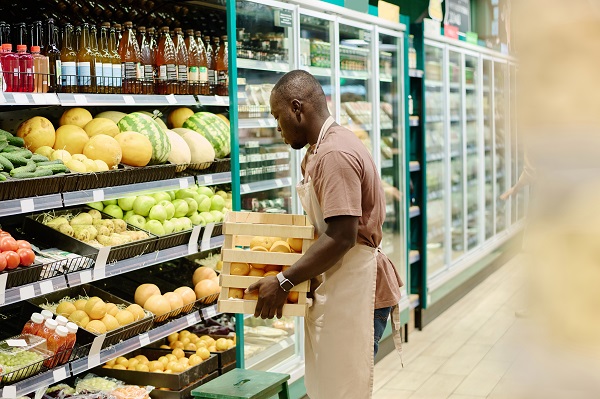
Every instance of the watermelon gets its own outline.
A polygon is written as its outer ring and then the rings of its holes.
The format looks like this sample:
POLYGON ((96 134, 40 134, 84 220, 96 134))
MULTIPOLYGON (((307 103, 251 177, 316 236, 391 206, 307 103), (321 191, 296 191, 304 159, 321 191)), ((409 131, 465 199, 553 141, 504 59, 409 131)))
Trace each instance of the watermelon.
POLYGON ((231 150, 230 143, 230 130, 228 124, 222 119, 216 115, 208 112, 198 112, 186 120, 183 125, 183 128, 190 129, 204 136, 210 143, 214 149, 217 158, 223 158, 229 155, 231 150))
POLYGON ((168 136, 154 119, 140 112, 135 112, 125 116, 118 122, 118 126, 121 132, 128 131, 138 132, 146 136, 151 142, 153 150, 150 165, 162 164, 167 161, 171 150, 171 145, 168 136))

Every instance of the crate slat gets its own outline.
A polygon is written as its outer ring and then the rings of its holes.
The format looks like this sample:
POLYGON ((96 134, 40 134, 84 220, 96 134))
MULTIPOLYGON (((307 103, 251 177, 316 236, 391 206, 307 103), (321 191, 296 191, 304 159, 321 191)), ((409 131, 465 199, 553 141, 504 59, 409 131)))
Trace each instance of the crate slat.
MULTIPOLYGON (((220 277, 220 284, 222 287, 235 288, 247 288, 251 285, 261 280, 263 277, 246 276, 228 275, 223 275, 223 273, 220 277)), ((309 283, 310 282, 306 281, 295 286, 291 291, 302 292, 309 292, 309 283)))
POLYGON ((311 226, 296 226, 274 225, 261 224, 241 223, 232 223, 226 222, 223 226, 223 232, 227 235, 254 236, 277 237, 290 238, 313 239, 314 235, 314 228, 311 226))
POLYGON ((301 215, 279 214, 256 213, 252 212, 228 212, 225 219, 225 222, 240 223, 248 223, 256 225, 264 224, 279 225, 304 226, 311 226, 311 225, 306 216, 301 215))
MULTIPOLYGON (((218 311, 224 313, 254 314, 256 307, 256 301, 226 299, 228 300, 220 300, 218 304, 218 311)), ((306 307, 307 306, 298 304, 285 304, 283 308, 283 315, 289 316, 305 317, 306 307)))
POLYGON ((235 262, 263 264, 268 264, 286 266, 292 265, 302 257, 302 254, 269 252, 250 251, 235 249, 222 249, 222 258, 223 262, 235 262))

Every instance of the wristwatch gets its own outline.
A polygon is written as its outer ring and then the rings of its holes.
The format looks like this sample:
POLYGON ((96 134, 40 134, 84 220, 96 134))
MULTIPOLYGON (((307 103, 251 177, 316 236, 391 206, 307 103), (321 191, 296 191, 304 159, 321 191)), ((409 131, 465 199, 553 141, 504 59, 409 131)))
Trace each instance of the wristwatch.
POLYGON ((280 284, 280 286, 285 292, 289 292, 294 286, 294 284, 284 276, 282 272, 279 272, 276 276, 280 284))

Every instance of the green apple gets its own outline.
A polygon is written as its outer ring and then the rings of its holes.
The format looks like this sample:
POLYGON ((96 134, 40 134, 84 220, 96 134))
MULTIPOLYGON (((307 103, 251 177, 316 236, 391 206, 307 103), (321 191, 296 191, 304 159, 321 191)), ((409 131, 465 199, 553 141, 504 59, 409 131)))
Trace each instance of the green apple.
POLYGON ((93 208, 99 211, 103 211, 104 207, 103 203, 101 202, 92 202, 87 204, 88 206, 93 208))
POLYGON ((175 211, 174 216, 178 218, 184 217, 188 212, 189 211, 189 207, 186 201, 182 199, 177 199, 172 202, 175 208, 175 211))
POLYGON ((232 199, 227 199, 226 201, 225 199, 225 203, 224 207, 230 210, 232 209, 232 199))
POLYGON ((214 193, 212 189, 210 187, 202 186, 197 189, 197 193, 203 195, 205 195, 210 198, 214 195, 214 193))
POLYGON ((215 210, 209 212, 213 215, 214 219, 215 217, 215 222, 222 222, 224 218, 224 214, 222 212, 215 210))
POLYGON ((215 221, 214 216, 209 212, 201 212, 200 215, 205 221, 207 223, 214 223, 215 221))
POLYGON ((203 225, 204 221, 203 219, 197 211, 190 216, 189 217, 193 225, 203 225))
POLYGON ((103 212, 117 219, 123 219, 123 210, 117 205, 112 204, 114 205, 109 205, 104 208, 103 212))
POLYGON ((155 193, 151 195, 157 202, 158 203, 164 200, 169 201, 171 201, 171 196, 166 192, 158 192, 160 193, 155 193))
POLYGON ((130 224, 141 229, 145 229, 146 219, 142 216, 134 214, 133 216, 132 214, 126 222, 130 224))
POLYGON ((158 204, 164 207, 167 213, 167 218, 165 219, 170 219, 174 217, 175 209, 174 205, 172 204, 170 200, 163 200, 158 203, 158 204))
POLYGON ((105 205, 103 206, 113 205, 117 205, 117 200, 106 200, 104 201, 101 202, 105 205))
POLYGON ((174 232, 175 226, 173 222, 169 220, 165 220, 163 223, 163 227, 165 231, 165 234, 170 234, 174 232))
POLYGON ((188 206, 188 213, 185 215, 189 217, 190 216, 198 210, 198 203, 192 198, 185 198, 184 200, 187 202, 188 206))
POLYGON ((189 189, 181 189, 176 192, 176 199, 182 199, 189 198, 193 198, 195 192, 192 190, 188 188, 189 189))
POLYGON ((124 211, 129 211, 133 209, 133 204, 136 198, 135 196, 131 196, 129 197, 121 198, 117 200, 117 205, 124 211))
POLYGON ((136 215, 134 211, 132 210, 130 210, 126 212, 123 217, 123 220, 127 222, 131 216, 136 215))
POLYGON ((145 230, 155 235, 160 236, 164 235, 165 234, 165 230, 161 222, 157 220, 151 220, 147 222, 146 223, 144 229, 145 230))
POLYGON ((137 197, 134 202, 133 207, 133 211, 137 214, 145 217, 148 216, 150 211, 153 206, 157 204, 156 200, 150 196, 143 195, 137 197))
POLYGON ((187 230, 191 230, 193 227, 193 225, 189 217, 183 217, 179 219, 182 224, 182 228, 184 231, 187 230))
POLYGON ((198 185, 196 184, 192 184, 194 185, 190 185, 188 188, 194 191, 196 191, 198 189, 198 185))
POLYGON ((201 212, 206 212, 210 211, 210 206, 211 208, 212 203, 211 199, 207 196, 203 194, 201 194, 200 196, 199 194, 200 200, 201 201, 197 201, 198 203, 198 211, 201 212))
POLYGON ((219 211, 222 210, 225 205, 225 200, 224 198, 218 195, 216 195, 211 198, 211 205, 210 210, 215 210, 219 211))
POLYGON ((180 220, 179 218, 173 218, 169 221, 173 224, 173 232, 179 232, 183 230, 183 224, 180 220))
POLYGON ((228 192, 227 195, 227 199, 232 199, 232 192, 228 192))
POLYGON ((171 201, 177 198, 175 196, 175 191, 168 191, 167 193, 169 194, 170 198, 171 201))
POLYGON ((226 200, 228 198, 228 194, 225 191, 221 190, 219 192, 218 190, 215 194, 222 197, 222 198, 226 200))
POLYGON ((148 217, 152 220, 157 220, 161 222, 164 222, 167 218, 167 212, 165 208, 161 205, 156 204, 158 205, 153 206, 150 211, 148 217))

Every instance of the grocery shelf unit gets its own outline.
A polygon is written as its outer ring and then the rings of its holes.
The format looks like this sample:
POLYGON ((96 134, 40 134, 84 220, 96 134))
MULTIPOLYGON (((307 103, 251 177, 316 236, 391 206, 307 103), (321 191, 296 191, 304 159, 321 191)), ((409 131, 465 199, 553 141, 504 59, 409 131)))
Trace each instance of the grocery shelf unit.
POLYGON ((420 161, 420 178, 415 179, 422 186, 416 190, 422 219, 420 226, 412 226, 413 248, 421 251, 420 264, 414 272, 412 283, 421 295, 417 315, 417 326, 422 328, 476 282, 492 270, 505 245, 520 230, 523 213, 518 213, 517 200, 505 202, 498 197, 514 183, 522 164, 517 151, 519 140, 516 128, 510 124, 511 106, 514 113, 514 80, 509 85, 509 65, 514 65, 514 59, 487 49, 437 35, 425 35, 421 23, 414 27, 420 67, 424 70, 423 84, 413 89, 413 97, 418 98, 422 129, 412 135, 414 161, 420 161))

